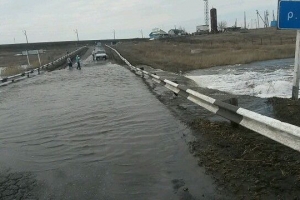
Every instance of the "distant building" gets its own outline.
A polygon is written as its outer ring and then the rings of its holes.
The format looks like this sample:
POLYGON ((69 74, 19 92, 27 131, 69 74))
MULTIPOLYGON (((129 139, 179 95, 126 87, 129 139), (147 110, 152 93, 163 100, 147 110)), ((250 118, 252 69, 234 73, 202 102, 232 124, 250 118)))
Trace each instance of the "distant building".
POLYGON ((196 34, 209 33, 209 25, 200 25, 196 27, 196 34))
POLYGON ((22 51, 22 55, 27 55, 28 52, 28 55, 34 55, 41 54, 45 53, 46 50, 41 49, 39 50, 34 50, 22 51))
POLYGON ((155 39, 164 38, 169 36, 168 33, 167 33, 164 31, 160 29, 156 28, 157 29, 153 29, 151 33, 149 35, 150 39, 155 39))
POLYGON ((181 29, 172 29, 168 31, 168 33, 169 35, 174 37, 175 36, 181 36, 188 35, 187 32, 181 29))

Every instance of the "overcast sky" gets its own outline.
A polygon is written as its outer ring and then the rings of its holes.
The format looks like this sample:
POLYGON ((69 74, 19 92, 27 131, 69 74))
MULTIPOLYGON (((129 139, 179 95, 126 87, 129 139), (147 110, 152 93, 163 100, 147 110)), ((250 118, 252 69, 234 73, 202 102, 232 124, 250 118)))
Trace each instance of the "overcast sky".
MULTIPOLYGON (((196 31, 196 26, 204 24, 204 4, 203 0, 111 0, 52 0, 48 1, 42 0, 0 0, 0 44, 25 43, 26 39, 23 31, 26 30, 29 42, 40 42, 61 41, 78 40, 74 30, 78 29, 79 40, 110 39, 114 38, 114 29, 116 38, 134 38, 149 37, 149 34, 153 28, 160 28, 166 31, 176 27, 177 28, 181 27, 191 33, 196 31)), ((248 28, 255 27, 256 9, 262 14, 266 10, 270 11, 269 21, 273 20, 273 9, 277 13, 277 0, 209 0, 209 8, 213 7, 217 9, 218 17, 218 21, 227 21, 228 26, 234 25, 235 20, 238 19, 238 26, 244 26, 244 11, 246 11, 248 28)))

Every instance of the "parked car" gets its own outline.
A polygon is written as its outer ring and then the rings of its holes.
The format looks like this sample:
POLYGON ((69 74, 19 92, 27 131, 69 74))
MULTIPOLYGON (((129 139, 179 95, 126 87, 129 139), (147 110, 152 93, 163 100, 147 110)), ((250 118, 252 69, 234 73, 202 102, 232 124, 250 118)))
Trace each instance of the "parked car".
POLYGON ((105 51, 103 50, 98 50, 97 52, 96 50, 95 57, 95 58, 97 61, 102 60, 107 60, 107 56, 108 57, 105 51))

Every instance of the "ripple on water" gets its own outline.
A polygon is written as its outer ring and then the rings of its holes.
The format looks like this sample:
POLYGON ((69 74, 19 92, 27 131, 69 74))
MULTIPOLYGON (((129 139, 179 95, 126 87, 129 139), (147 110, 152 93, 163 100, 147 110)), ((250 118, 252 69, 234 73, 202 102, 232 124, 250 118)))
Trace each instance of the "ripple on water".
MULTIPOLYGON (((56 199, 64 199, 65 191, 70 199, 107 199, 107 197, 118 199, 147 199, 155 196, 164 197, 173 197, 174 193, 170 185, 175 176, 179 175, 189 179, 193 177, 196 163, 190 164, 188 153, 182 146, 180 137, 183 133, 187 134, 188 129, 171 115, 167 109, 150 93, 140 78, 121 66, 109 64, 105 65, 90 65, 80 70, 62 70, 47 73, 7 87, 5 96, 0 95, 0 149, 1 153, 0 162, 17 170, 29 170, 39 173, 41 179, 47 180, 47 187, 46 191, 54 195, 56 199), (165 192, 160 192, 163 186, 165 192), (91 191, 87 195, 84 191, 91 191)), ((207 178, 200 177, 190 186, 190 190, 200 194, 198 187, 207 188, 204 184, 207 178), (193 190, 194 185, 198 189, 193 190)))

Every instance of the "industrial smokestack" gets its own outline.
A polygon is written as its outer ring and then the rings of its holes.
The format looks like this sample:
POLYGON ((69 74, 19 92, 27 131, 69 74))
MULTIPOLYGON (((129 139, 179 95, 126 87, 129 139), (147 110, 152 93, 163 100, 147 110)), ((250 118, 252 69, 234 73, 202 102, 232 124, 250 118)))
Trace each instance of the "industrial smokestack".
POLYGON ((214 8, 213 7, 210 11, 211 23, 211 33, 218 33, 217 17, 217 10, 214 8))

